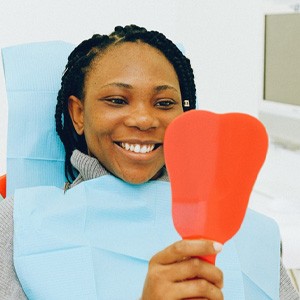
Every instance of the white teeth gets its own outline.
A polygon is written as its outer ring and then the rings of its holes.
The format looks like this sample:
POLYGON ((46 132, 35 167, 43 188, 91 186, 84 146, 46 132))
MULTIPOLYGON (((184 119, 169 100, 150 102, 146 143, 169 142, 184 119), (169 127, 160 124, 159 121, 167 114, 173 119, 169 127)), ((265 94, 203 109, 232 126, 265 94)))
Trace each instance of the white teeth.
POLYGON ((136 153, 140 153, 144 154, 153 151, 153 150, 155 146, 154 144, 148 145, 133 144, 125 143, 122 142, 121 144, 122 148, 128 151, 134 152, 136 153))
POLYGON ((139 153, 141 148, 140 145, 136 144, 138 145, 135 145, 134 150, 135 153, 139 153))
POLYGON ((150 151, 148 149, 150 148, 145 145, 143 145, 140 150, 140 153, 146 153, 150 151))

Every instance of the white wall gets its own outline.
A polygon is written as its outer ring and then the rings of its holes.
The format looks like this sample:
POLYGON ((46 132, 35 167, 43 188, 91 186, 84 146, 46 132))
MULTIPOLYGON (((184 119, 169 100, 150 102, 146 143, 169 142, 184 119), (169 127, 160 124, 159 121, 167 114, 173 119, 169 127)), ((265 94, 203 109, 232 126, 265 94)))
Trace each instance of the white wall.
MULTIPOLYGON (((262 95, 263 29, 263 15, 261 7, 261 0, 232 0, 228 1, 220 0, 153 0, 149 1, 133 0, 124 1, 110 0, 87 0, 83 1, 77 0, 2 0, 0 6, 0 48, 12 45, 34 41, 61 40, 77 43, 95 33, 109 33, 115 25, 122 25, 133 23, 161 31, 173 40, 183 44, 195 70, 196 80, 198 91, 199 107, 219 112, 234 111, 246 112, 256 115, 259 101, 262 95)), ((0 174, 5 174, 7 107, 2 65, 0 65, 0 174)))

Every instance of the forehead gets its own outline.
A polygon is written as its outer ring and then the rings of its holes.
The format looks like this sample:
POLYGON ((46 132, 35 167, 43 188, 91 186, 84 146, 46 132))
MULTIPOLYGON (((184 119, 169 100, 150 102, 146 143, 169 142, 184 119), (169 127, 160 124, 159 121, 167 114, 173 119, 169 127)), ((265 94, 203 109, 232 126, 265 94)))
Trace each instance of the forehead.
POLYGON ((178 78, 173 66, 161 51, 148 44, 139 41, 137 42, 127 42, 115 44, 110 46, 102 53, 101 53, 95 58, 87 75, 87 79, 91 77, 98 77, 98 79, 106 79, 111 76, 124 76, 128 75, 128 77, 133 76, 139 77, 143 75, 165 78, 165 79, 178 82, 178 78))

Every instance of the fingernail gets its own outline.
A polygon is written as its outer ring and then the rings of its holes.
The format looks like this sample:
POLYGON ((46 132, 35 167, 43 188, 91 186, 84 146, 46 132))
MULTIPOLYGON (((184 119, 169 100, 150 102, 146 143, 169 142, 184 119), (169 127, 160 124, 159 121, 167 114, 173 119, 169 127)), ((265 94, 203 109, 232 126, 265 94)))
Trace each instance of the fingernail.
POLYGON ((216 252, 220 252, 222 250, 223 246, 221 243, 217 242, 213 242, 213 246, 216 252))

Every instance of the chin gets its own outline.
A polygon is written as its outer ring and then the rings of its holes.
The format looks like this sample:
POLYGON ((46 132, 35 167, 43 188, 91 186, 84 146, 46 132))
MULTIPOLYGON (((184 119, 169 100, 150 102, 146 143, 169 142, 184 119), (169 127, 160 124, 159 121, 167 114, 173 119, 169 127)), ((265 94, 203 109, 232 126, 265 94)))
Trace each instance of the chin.
POLYGON ((120 178, 124 181, 130 184, 131 184, 137 185, 142 184, 147 182, 152 179, 150 178, 146 177, 148 178, 120 178))
POLYGON ((155 180, 156 179, 162 174, 162 170, 160 170, 153 175, 153 174, 144 174, 146 175, 139 173, 138 175, 140 176, 136 176, 137 173, 136 173, 132 176, 129 174, 127 174, 123 176, 116 176, 118 177, 124 181, 130 184, 134 184, 136 185, 145 183, 151 180, 155 180))

